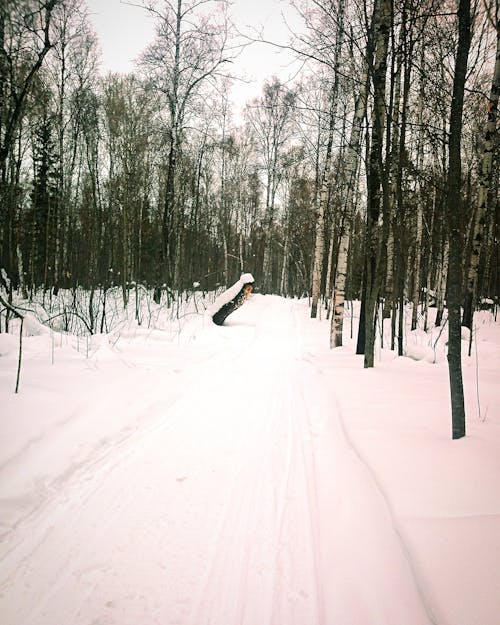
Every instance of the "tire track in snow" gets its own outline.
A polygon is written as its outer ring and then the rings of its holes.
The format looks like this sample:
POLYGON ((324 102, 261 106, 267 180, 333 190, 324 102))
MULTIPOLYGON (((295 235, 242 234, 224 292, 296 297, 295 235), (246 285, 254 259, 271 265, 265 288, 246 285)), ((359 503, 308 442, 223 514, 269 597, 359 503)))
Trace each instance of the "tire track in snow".
POLYGON ((324 586, 323 599, 327 625, 338 622, 353 625, 368 622, 372 625, 429 625, 436 622, 416 577, 414 567, 401 540, 388 500, 379 486, 371 468, 359 454, 346 429, 343 415, 335 394, 335 379, 331 353, 315 348, 303 358, 304 400, 310 408, 310 431, 316 438, 314 461, 316 465, 321 546, 321 576, 324 586), (393 600, 394 593, 398 593, 397 599, 393 600))
POLYGON ((430 624, 435 625, 439 624, 428 596, 432 594, 426 588, 411 556, 411 552, 408 546, 395 514, 389 497, 378 476, 352 439, 346 426, 344 415, 337 396, 333 392, 333 398, 338 416, 338 422, 341 430, 342 436, 348 446, 353 452, 367 474, 383 501, 390 517, 395 536, 396 536, 403 556, 406 562, 417 592, 424 610, 428 618, 430 624))
POLYGON ((318 513, 315 487, 316 481, 312 459, 313 451, 307 426, 308 408, 303 400, 301 389, 302 382, 295 368, 289 373, 288 388, 290 403, 288 425, 291 444, 288 462, 288 478, 285 487, 285 506, 279 532, 280 543, 288 535, 294 522, 298 525, 296 529, 298 540, 287 540, 288 550, 285 562, 279 567, 289 588, 294 590, 301 597, 307 600, 301 610, 297 610, 297 605, 287 606, 284 602, 282 590, 277 582, 273 604, 272 625, 279 625, 284 622, 301 624, 305 622, 313 624, 323 623, 323 612, 322 589, 318 567, 319 555, 319 528, 317 523, 318 513))
MULTIPOLYGON (((23 496, 26 501, 26 510, 8 524, 0 536, 0 558, 6 557, 16 544, 12 540, 14 529, 22 533, 24 528, 32 524, 45 509, 57 503, 62 490, 86 481, 100 469, 108 469, 111 463, 122 463, 124 451, 166 427, 175 427, 175 422, 172 418, 182 405, 190 402, 197 385, 197 379, 200 371, 222 368, 231 369, 231 365, 242 359, 246 350, 253 344, 256 338, 256 328, 250 325, 231 342, 230 335, 215 326, 209 326, 209 332, 217 332, 229 342, 224 350, 211 347, 208 352, 199 350, 203 357, 200 359, 195 349, 191 357, 188 370, 179 372, 182 374, 164 402, 143 400, 155 394, 155 387, 164 383, 164 376, 172 371, 154 371, 147 377, 141 372, 139 391, 130 396, 130 391, 137 386, 137 379, 130 373, 109 385, 89 401, 80 402, 69 416, 55 426, 62 436, 66 435, 65 428, 71 430, 74 419, 83 411, 92 412, 92 419, 99 413, 104 418, 109 411, 128 410, 127 401, 135 404, 137 417, 133 423, 129 418, 126 425, 112 437, 106 434, 97 446, 84 452, 80 449, 76 450, 77 455, 66 469, 54 479, 44 481, 35 492, 26 492, 23 496), (142 415, 152 413, 159 416, 145 421, 142 415)), ((20 469, 15 465, 20 461, 26 461, 21 453, 0 466, 0 471, 15 471, 20 469)), ((35 447, 30 453, 33 458, 42 457, 48 453, 44 447, 35 447)), ((133 360, 119 359, 130 368, 137 367, 133 360)), ((36 440, 30 442, 30 446, 38 442, 45 443, 45 433, 36 440)), ((258 319, 264 314, 269 304, 259 312, 258 319)), ((8 472, 3 477, 6 481, 10 478, 8 472)))
MULTIPOLYGON (((261 610, 265 603, 266 582, 261 585, 259 596, 248 596, 249 576, 249 569, 260 564, 253 564, 260 557, 250 551, 253 545, 263 546, 269 544, 269 535, 258 524, 258 518, 263 516, 261 508, 265 496, 267 502, 270 498, 269 485, 269 449, 267 441, 273 439, 278 425, 271 420, 260 430, 260 436, 251 442, 252 458, 245 456, 229 495, 227 513, 220 519, 214 543, 209 556, 210 565, 206 571, 201 594, 195 601, 195 617, 190 621, 194 624, 202 622, 208 625, 224 622, 244 623, 245 610, 259 600, 261 610)), ((263 578, 268 577, 269 571, 265 571, 264 566, 261 571, 263 578)))
MULTIPOLYGON (((64 561, 55 565, 60 571, 53 568, 50 557, 44 558, 47 563, 45 572, 37 581, 39 589, 35 622, 41 622, 44 608, 68 581, 69 572, 73 573, 78 569, 79 558, 71 544, 75 542, 73 533, 65 526, 75 526, 77 535, 80 521, 85 524, 83 529, 93 528, 89 539, 81 539, 89 547, 98 543, 120 515, 126 516, 127 511, 133 506, 134 494, 141 480, 138 475, 128 484, 129 488, 108 488, 111 483, 120 481, 122 469, 135 456, 146 450, 152 439, 159 435, 164 436, 173 430, 186 413, 186 407, 192 403, 192 393, 184 391, 169 407, 160 419, 140 429, 134 430, 116 444, 105 449, 98 449, 82 463, 72 466, 70 472, 60 476, 51 489, 51 497, 25 517, 5 539, 2 545, 2 570, 9 571, 9 578, 0 579, 0 592, 5 593, 25 577, 31 578, 34 574, 30 562, 42 549, 48 553, 59 550, 66 554, 64 561), (95 501, 104 489, 109 494, 98 508, 97 518, 80 517, 80 510, 95 509, 95 501), (94 507, 86 508, 87 503, 92 503, 94 507)), ((225 355, 219 358, 209 357, 206 367, 212 367, 214 360, 229 362, 231 358, 225 355)), ((18 608, 24 613, 23 603, 29 603, 19 599, 18 608)), ((88 595, 95 588, 95 584, 83 594, 88 595)), ((33 622, 31 614, 27 622, 33 622)), ((149 384, 151 388, 156 381, 149 384)), ((143 405, 142 410, 149 409, 143 405)))
POLYGON ((315 498, 309 486, 312 466, 305 447, 308 439, 304 426, 307 409, 303 403, 300 388, 301 381, 295 364, 296 348, 290 341, 296 334, 296 323, 291 311, 293 304, 287 302, 279 319, 292 319, 279 329, 260 327, 250 362, 265 357, 266 346, 272 334, 279 358, 260 379, 255 416, 262 421, 258 437, 251 442, 248 457, 235 480, 227 513, 220 521, 200 595, 196 599, 190 624, 218 625, 222 623, 245 625, 320 624, 321 594, 318 576, 318 545, 315 498))

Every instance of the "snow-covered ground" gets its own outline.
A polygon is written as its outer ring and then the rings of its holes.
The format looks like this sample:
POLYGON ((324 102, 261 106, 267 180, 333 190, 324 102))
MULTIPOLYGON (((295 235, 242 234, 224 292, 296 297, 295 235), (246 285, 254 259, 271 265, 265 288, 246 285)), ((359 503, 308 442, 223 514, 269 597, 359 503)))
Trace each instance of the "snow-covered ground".
POLYGON ((328 350, 328 321, 310 320, 307 302, 254 294, 221 328, 200 314, 187 317, 181 328, 145 329, 129 325, 118 333, 85 339, 47 332, 25 338, 20 393, 14 396, 18 337, 0 334, 0 622, 4 625, 494 625, 500 624, 500 325, 487 313, 477 314, 472 357, 463 356, 469 436, 452 442, 444 334, 416 331, 407 338, 408 359, 379 348, 375 370, 364 370, 345 327, 345 347, 328 350))

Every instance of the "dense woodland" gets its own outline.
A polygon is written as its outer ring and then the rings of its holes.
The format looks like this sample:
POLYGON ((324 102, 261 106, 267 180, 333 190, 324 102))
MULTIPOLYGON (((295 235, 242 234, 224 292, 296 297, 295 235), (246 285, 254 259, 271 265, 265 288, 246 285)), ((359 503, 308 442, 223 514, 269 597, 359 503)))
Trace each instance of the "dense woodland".
POLYGON ((497 299, 500 291, 498 138, 497 109, 500 86, 500 0, 308 0, 291 2, 305 23, 301 33, 290 33, 289 50, 304 62, 301 73, 292 84, 272 75, 241 114, 235 114, 231 98, 238 51, 252 42, 233 29, 225 0, 143 0, 141 4, 156 20, 156 37, 137 60, 135 73, 100 75, 98 42, 92 30, 84 0, 0 0, 0 265, 5 299, 80 287, 92 291, 121 286, 125 302, 137 283, 154 291, 157 302, 197 285, 205 291, 233 283, 244 270, 253 273, 259 292, 312 297, 312 315, 329 314, 332 319, 331 346, 341 345, 344 299, 362 299, 364 320, 357 344, 367 366, 372 366, 376 316, 392 317, 391 347, 402 350, 402 306, 413 303, 412 325, 426 327, 428 306, 437 306, 437 324, 450 317, 450 368, 458 359, 452 348, 461 323, 471 328, 473 310, 497 299))

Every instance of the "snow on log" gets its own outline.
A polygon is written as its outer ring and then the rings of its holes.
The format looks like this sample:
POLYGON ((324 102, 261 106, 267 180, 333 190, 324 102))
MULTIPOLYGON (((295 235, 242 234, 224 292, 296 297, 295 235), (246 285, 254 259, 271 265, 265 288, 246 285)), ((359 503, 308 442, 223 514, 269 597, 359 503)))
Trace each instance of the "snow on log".
POLYGON ((235 310, 241 306, 251 293, 254 283, 254 279, 251 273, 246 273, 241 275, 239 280, 216 298, 213 304, 209 307, 208 311, 213 321, 217 325, 222 325, 227 317, 235 310))

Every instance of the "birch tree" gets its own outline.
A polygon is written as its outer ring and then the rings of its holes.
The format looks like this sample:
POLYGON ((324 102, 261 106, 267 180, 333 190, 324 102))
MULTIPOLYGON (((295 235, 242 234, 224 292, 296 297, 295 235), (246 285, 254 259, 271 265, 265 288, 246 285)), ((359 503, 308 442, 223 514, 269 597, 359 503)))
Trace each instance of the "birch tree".
MULTIPOLYGON (((411 330, 415 330, 417 326, 418 312, 420 297, 420 281, 423 227, 423 214, 424 210, 423 201, 423 182, 419 181, 416 212, 416 222, 414 238, 413 271, 413 279, 411 287, 412 311, 411 326, 411 330)), ((422 41, 420 48, 420 81, 417 103, 417 130, 418 134, 417 141, 416 167, 418 172, 422 171, 423 167, 423 120, 424 98, 424 77, 426 73, 425 66, 425 41, 422 41)))
POLYGON ((465 290, 463 318, 462 323, 472 331, 472 325, 475 301, 477 297, 478 273, 481 251, 485 234, 485 218, 489 191, 491 187, 494 154, 497 146, 496 134, 497 130, 498 106, 500 91, 500 14, 499 1, 495 0, 494 6, 490 7, 490 19, 496 31, 496 51, 492 83, 486 106, 487 117, 484 130, 483 143, 479 169, 479 185, 473 229, 472 246, 465 290))
POLYGON ((230 59, 227 51, 228 27, 225 11, 225 3, 208 1, 200 2, 196 0, 164 0, 157 2, 145 2, 144 6, 157 20, 156 39, 143 54, 141 64, 155 88, 165 97, 167 114, 166 141, 167 146, 164 197, 162 216, 162 253, 159 262, 159 274, 170 283, 173 277, 176 237, 175 233, 177 214, 175 184, 181 145, 190 106, 199 98, 204 84, 215 77, 230 59))
POLYGON ((263 238, 262 283, 263 292, 271 291, 273 279, 271 262, 272 258, 273 230, 275 222, 276 196, 283 172, 283 157, 285 153, 285 147, 291 136, 293 130, 291 124, 292 114, 296 96, 294 91, 287 88, 275 77, 269 82, 265 83, 263 96, 259 99, 252 102, 246 111, 246 117, 257 138, 259 144, 265 179, 265 202, 262 233, 263 238))
MULTIPOLYGON (((320 296, 324 257, 325 225, 325 213, 329 196, 330 180, 330 174, 333 156, 332 152, 334 133, 337 117, 339 81, 339 66, 341 58, 344 30, 344 22, 345 0, 339 0, 337 11, 337 27, 335 49, 333 64, 333 81, 329 97, 329 119, 326 151, 319 191, 316 196, 317 200, 314 257, 314 262, 312 272, 312 294, 311 315, 312 319, 317 316, 318 301, 320 296)), ((326 288, 330 287, 327 283, 326 288)))
POLYGON ((349 142, 346 153, 345 179, 346 177, 345 203, 335 276, 333 296, 333 313, 331 318, 330 335, 330 348, 342 346, 345 293, 351 235, 351 230, 356 190, 356 174, 358 170, 363 125, 366 114, 368 94, 367 74, 366 69, 364 74, 360 78, 349 142))

